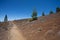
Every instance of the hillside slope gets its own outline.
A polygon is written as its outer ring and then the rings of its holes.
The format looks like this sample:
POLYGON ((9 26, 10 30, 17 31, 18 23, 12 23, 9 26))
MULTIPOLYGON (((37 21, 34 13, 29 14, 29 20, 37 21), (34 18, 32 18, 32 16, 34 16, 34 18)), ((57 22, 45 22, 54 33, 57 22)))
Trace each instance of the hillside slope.
POLYGON ((27 38, 27 40, 60 40, 60 13, 57 13, 57 14, 52 14, 47 16, 43 16, 38 18, 38 20, 35 20, 36 21, 28 22, 28 21, 26 21, 24 22, 24 21, 21 23, 19 21, 16 22, 15 20, 14 22, 19 28, 22 31, 23 34, 27 38), (22 25, 21 25, 22 24, 22 25))
MULTIPOLYGON (((57 13, 57 14, 52 14, 47 16, 42 16, 38 18, 38 20, 35 20, 35 21, 29 22, 27 19, 24 19, 24 20, 16 20, 16 21, 7 22, 7 23, 0 23, 0 40, 11 40, 16 37, 12 37, 12 39, 9 39, 9 36, 10 34, 14 33, 13 36, 14 36, 14 34, 16 35, 19 35, 19 33, 22 34, 25 39, 25 40, 60 40, 60 13, 57 13), (13 24, 16 25, 16 26, 19 30, 16 29, 13 29, 14 27, 13 27, 13 24), (15 32, 15 30, 16 30, 18 33, 15 32), (12 24, 11 22, 13 22, 12 24), (11 30, 11 32, 9 32, 11 30), (12 31, 14 31, 13 33, 12 31), (12 30, 11 29, 12 29, 12 30), (12 33, 11 32, 12 32, 12 33)), ((17 40, 19 40, 18 38, 17 40)), ((20 36, 21 37, 21 36, 20 36)), ((17 38, 17 37, 16 38, 17 38)))

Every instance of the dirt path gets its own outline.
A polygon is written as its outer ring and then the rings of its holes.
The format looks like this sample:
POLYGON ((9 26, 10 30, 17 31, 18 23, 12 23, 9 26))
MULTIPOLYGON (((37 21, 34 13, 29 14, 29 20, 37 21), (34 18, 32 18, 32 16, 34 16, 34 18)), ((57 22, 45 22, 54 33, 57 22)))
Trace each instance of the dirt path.
POLYGON ((12 27, 9 31, 9 40, 26 40, 23 36, 22 34, 17 27, 12 21, 10 24, 11 25, 12 23, 12 27))

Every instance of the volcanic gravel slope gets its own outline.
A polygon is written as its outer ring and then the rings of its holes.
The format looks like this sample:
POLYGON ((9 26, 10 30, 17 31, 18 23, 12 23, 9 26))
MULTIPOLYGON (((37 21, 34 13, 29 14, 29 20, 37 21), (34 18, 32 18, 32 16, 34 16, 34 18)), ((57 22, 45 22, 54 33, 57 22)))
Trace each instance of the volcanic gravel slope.
POLYGON ((39 19, 31 22, 30 23, 27 19, 25 20, 26 19, 22 20, 18 20, 9 22, 8 26, 6 27, 6 28, 2 26, 4 23, 0 23, 0 40, 60 40, 60 13, 55 13, 57 14, 53 14, 46 16, 42 16, 38 18, 39 19), (7 28, 7 30, 5 29, 7 28), (12 25, 12 26, 11 27, 11 25, 12 25))

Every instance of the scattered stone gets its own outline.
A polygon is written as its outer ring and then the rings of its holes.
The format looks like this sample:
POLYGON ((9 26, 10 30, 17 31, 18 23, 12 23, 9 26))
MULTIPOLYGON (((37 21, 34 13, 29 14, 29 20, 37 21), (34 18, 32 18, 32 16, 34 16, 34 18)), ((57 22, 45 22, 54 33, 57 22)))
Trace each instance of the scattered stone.
POLYGON ((59 31, 57 33, 60 37, 60 31, 59 31))

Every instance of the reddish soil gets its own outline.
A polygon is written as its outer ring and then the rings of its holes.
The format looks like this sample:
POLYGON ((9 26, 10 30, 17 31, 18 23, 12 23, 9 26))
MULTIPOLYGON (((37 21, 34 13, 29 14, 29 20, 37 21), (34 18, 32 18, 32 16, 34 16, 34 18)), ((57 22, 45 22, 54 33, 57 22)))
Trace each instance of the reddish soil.
MULTIPOLYGON (((14 23, 14 25, 16 25, 16 26, 19 29, 19 32, 17 33, 15 31, 13 33, 19 34, 19 33, 22 34, 23 38, 25 38, 25 40, 60 40, 60 13, 57 13, 57 14, 52 14, 47 16, 42 16, 38 18, 38 20, 35 20, 35 21, 29 22, 28 19, 24 19, 24 20, 15 20, 15 21, 12 21, 14 23)), ((4 23, 0 23, 0 40, 11 40, 8 38, 10 34, 9 34, 9 31, 13 28, 13 24, 11 23, 11 24, 7 23, 4 25, 4 23), (8 28, 6 31, 5 27, 8 28), (8 25, 8 26, 7 26, 8 25), (11 25, 12 25, 12 26, 11 25), (11 27, 11 28, 10 27, 11 27), (4 39, 5 38, 5 39, 4 39)), ((15 29, 14 29, 15 30, 15 29)), ((21 37, 21 36, 20 37, 21 37)), ((18 40, 18 39, 17 40, 18 40)))

